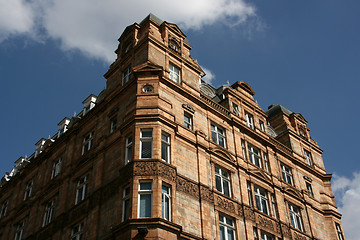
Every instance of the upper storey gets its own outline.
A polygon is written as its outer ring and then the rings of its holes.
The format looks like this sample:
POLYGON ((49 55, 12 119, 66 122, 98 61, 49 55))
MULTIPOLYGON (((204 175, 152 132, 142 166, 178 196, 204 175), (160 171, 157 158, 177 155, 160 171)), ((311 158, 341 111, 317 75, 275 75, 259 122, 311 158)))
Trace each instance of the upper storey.
POLYGON ((200 76, 204 74, 197 62, 190 56, 191 47, 184 33, 180 30, 176 24, 172 24, 161 20, 150 13, 140 24, 135 23, 126 28, 118 40, 119 44, 116 50, 117 58, 105 75, 107 79, 107 89, 111 91, 115 87, 120 85, 124 86, 128 82, 132 80, 137 71, 142 71, 138 67, 146 64, 147 68, 161 69, 160 76, 171 80, 195 94, 200 92, 200 76))

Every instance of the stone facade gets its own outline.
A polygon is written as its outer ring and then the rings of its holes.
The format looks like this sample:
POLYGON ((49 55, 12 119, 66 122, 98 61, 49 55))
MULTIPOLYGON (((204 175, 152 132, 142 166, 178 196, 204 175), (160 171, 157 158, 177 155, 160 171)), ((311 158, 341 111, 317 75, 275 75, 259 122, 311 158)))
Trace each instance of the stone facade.
POLYGON ((174 24, 161 21, 152 14, 139 23, 127 27, 119 39, 120 44, 116 52, 117 58, 105 75, 108 87, 97 96, 91 95, 94 106, 84 110, 81 114, 66 121, 66 131, 57 134, 51 139, 41 141, 39 151, 27 159, 20 159, 15 170, 1 180, 0 197, 1 211, 0 220, 0 239, 13 239, 17 236, 23 239, 69 239, 81 235, 82 239, 222 239, 222 231, 227 231, 226 239, 262 239, 293 240, 339 240, 337 228, 341 230, 341 216, 337 211, 330 183, 331 175, 326 173, 318 144, 310 138, 307 122, 301 114, 292 112, 280 105, 273 105, 265 112, 254 101, 252 88, 246 82, 239 82, 216 89, 199 79, 204 73, 198 64, 190 55, 191 48, 183 32, 174 24))

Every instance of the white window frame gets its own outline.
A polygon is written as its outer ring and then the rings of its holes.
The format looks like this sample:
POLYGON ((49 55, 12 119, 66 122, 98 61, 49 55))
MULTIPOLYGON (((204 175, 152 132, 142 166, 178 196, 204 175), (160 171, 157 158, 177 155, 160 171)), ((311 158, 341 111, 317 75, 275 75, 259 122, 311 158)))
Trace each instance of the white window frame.
POLYGON ((254 119, 253 115, 248 112, 245 111, 245 115, 247 126, 251 128, 252 129, 254 129, 254 119))
POLYGON ((131 80, 131 67, 127 67, 122 73, 122 85, 124 85, 131 80))
POLYGON ((153 150, 153 129, 141 129, 140 136, 140 159, 150 159, 152 158, 153 150), (150 157, 143 157, 142 154, 144 149, 143 144, 146 142, 150 142, 150 150, 149 148, 150 153, 150 157), (144 137, 143 134, 145 132, 151 132, 151 137, 144 137))
POLYGON ((90 132, 86 135, 85 136, 83 140, 82 155, 83 155, 89 151, 91 150, 93 144, 93 140, 94 132, 92 131, 90 132))
POLYGON ((236 234, 235 219, 228 217, 227 216, 220 213, 219 214, 219 230, 220 240, 231 240, 228 238, 228 234, 231 233, 232 233, 233 239, 236 240, 236 234), (223 229, 224 235, 220 234, 222 233, 222 229, 223 229))
POLYGON ((130 207, 131 197, 131 193, 130 184, 123 189, 122 207, 122 221, 125 221, 130 218, 130 207), (126 211, 128 215, 127 217, 126 215, 126 211))
POLYGON ((254 240, 259 240, 258 233, 258 229, 255 227, 253 227, 254 240))
POLYGON ((338 237, 339 240, 344 240, 344 237, 340 224, 335 222, 335 225, 338 237))
POLYGON ((33 186, 33 180, 32 180, 30 181, 26 184, 26 185, 24 197, 24 200, 26 200, 32 196, 33 186))
POLYGON ((82 223, 80 223, 78 224, 73 227, 72 226, 71 235, 71 240, 80 240, 82 239, 83 231, 82 233, 84 224, 82 223))
POLYGON ((267 215, 270 215, 268 200, 268 196, 267 198, 268 193, 266 190, 257 186, 254 186, 254 191, 256 207, 258 210, 267 215))
POLYGON ((170 135, 164 132, 162 132, 161 135, 161 159, 166 162, 169 163, 170 163, 170 156, 171 156, 170 152, 171 148, 171 144, 170 135), (164 151, 166 152, 163 152, 164 151))
POLYGON ((25 224, 25 220, 21 221, 16 224, 16 229, 15 238, 13 239, 18 240, 22 240, 23 235, 24 231, 25 224))
POLYGON ((307 182, 306 183, 306 188, 308 193, 310 197, 314 197, 314 195, 311 183, 307 182))
POLYGON ((217 126, 216 124, 211 123, 211 135, 212 141, 221 146, 225 148, 226 148, 226 142, 225 129, 222 128, 217 126), (223 144, 221 144, 221 140, 219 139, 222 139, 223 144))
POLYGON ((60 174, 61 170, 62 160, 62 158, 57 159, 56 161, 54 161, 51 175, 51 179, 55 178, 56 176, 60 174))
POLYGON ((6 201, 3 201, 0 214, 0 218, 5 217, 6 215, 9 201, 8 200, 4 200, 6 201))
POLYGON ((313 162, 311 152, 304 149, 304 154, 306 162, 307 165, 309 166, 313 166, 313 162))
POLYGON ((169 63, 169 78, 173 81, 179 84, 180 84, 181 80, 181 72, 180 68, 171 63, 169 63))
POLYGON ((225 170, 222 168, 216 165, 215 166, 215 184, 217 191, 229 197, 231 197, 231 184, 230 175, 229 171, 225 170), (218 186, 217 182, 218 183, 219 181, 220 185, 218 186), (226 186, 227 184, 227 188, 226 186))
POLYGON ((285 182, 293 186, 294 186, 293 177, 291 168, 286 165, 281 163, 282 176, 284 181, 285 182))
POLYGON ((163 183, 162 186, 162 218, 166 220, 171 221, 171 187, 168 185, 163 183), (166 201, 169 204, 167 205, 166 206, 166 201), (168 215, 165 214, 168 213, 168 215), (166 190, 163 189, 165 188, 166 190))
POLYGON ((78 204, 85 199, 88 191, 88 175, 85 175, 78 180, 77 185, 76 192, 75 205, 78 204))
POLYGON ((55 205, 55 199, 51 199, 53 200, 48 201, 45 206, 45 210, 44 214, 43 225, 42 225, 43 227, 47 225, 52 221, 54 213, 55 205))
POLYGON ((260 128, 261 131, 265 132, 265 123, 261 120, 259 120, 259 124, 260 128))
POLYGON ((133 155, 132 147, 133 141, 133 137, 134 136, 130 135, 126 138, 125 145, 125 165, 132 161, 133 155))
POLYGON ((234 103, 232 103, 233 107, 233 111, 235 115, 240 116, 240 113, 238 105, 234 103))
POLYGON ((252 191, 251 184, 248 180, 247 183, 247 187, 249 202, 250 207, 253 207, 253 199, 252 195, 253 197, 252 191))
POLYGON ((193 116, 190 114, 186 112, 184 112, 184 126, 189 129, 192 130, 193 128, 193 116))
POLYGON ((264 164, 266 172, 269 173, 270 173, 269 162, 268 158, 268 154, 267 153, 263 153, 264 160, 264 164))
POLYGON ((301 215, 300 208, 290 203, 289 202, 289 207, 290 221, 292 226, 297 229, 301 231, 303 231, 302 220, 301 215))
POLYGON ((152 205, 153 201, 152 197, 153 191, 153 185, 152 181, 141 181, 139 182, 138 197, 138 218, 151 218, 152 216, 152 212, 153 208, 152 205), (141 202, 140 202, 142 194, 143 195, 150 195, 150 211, 151 215, 149 216, 141 216, 141 210, 140 212, 142 205, 141 207, 141 202), (141 184, 144 183, 151 183, 151 189, 144 189, 146 190, 141 189, 141 184))
POLYGON ((115 131, 117 127, 117 119, 115 118, 111 120, 110 125, 110 133, 116 132, 115 131))
POLYGON ((244 160, 245 162, 247 159, 246 154, 246 150, 245 141, 243 140, 241 140, 242 150, 242 152, 244 160))
POLYGON ((276 219, 278 218, 277 215, 276 203, 275 198, 275 196, 272 192, 271 194, 271 200, 273 215, 276 219))
POLYGON ((259 149, 255 147, 250 144, 248 144, 248 150, 250 162, 255 165, 261 168, 262 168, 261 153, 259 149))
POLYGON ((275 240, 275 237, 272 235, 266 232, 262 231, 260 231, 261 239, 262 240, 275 240))

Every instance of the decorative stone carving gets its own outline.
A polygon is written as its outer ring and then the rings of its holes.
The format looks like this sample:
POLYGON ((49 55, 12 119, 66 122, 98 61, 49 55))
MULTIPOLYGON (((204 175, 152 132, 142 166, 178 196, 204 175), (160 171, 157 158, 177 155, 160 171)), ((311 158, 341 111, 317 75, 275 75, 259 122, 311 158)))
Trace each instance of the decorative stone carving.
POLYGON ((170 167, 163 163, 159 163, 159 175, 164 178, 165 178, 173 182, 177 181, 176 180, 176 170, 170 167))
POLYGON ((271 230, 275 230, 274 229, 273 221, 259 214, 257 215, 258 217, 258 221, 259 225, 260 225, 264 228, 271 230))
POLYGON ((214 203, 214 196, 212 191, 208 188, 204 186, 200 186, 200 191, 201 199, 207 201, 211 203, 214 203))
POLYGON ((192 196, 198 198, 199 198, 199 187, 194 183, 182 177, 178 176, 177 178, 176 185, 176 189, 183 192, 187 193, 192 196))
POLYGON ((310 182, 312 182, 312 179, 311 178, 307 176, 303 176, 304 179, 310 182))
POLYGON ((243 208, 241 204, 238 204, 238 215, 241 217, 245 216, 244 215, 243 208))
POLYGON ((196 112, 195 111, 193 107, 189 104, 182 104, 182 107, 187 110, 191 112, 192 113, 196 112))
POLYGON ((217 206, 226 210, 230 212, 235 213, 236 211, 235 212, 235 207, 234 203, 220 196, 217 196, 216 203, 217 206))
POLYGON ((287 238, 291 238, 290 228, 286 225, 285 224, 281 224, 281 228, 284 236, 289 237, 287 238))
POLYGON ((244 205, 244 214, 245 218, 251 220, 251 221, 255 221, 255 215, 254 211, 250 208, 244 205))
POLYGON ((156 162, 149 162, 145 161, 143 162, 138 162, 134 163, 134 175, 147 176, 152 175, 156 175, 156 162))
POLYGON ((280 234, 281 234, 281 228, 280 223, 276 222, 275 225, 275 231, 280 234))
POLYGON ((294 232, 294 240, 307 240, 308 238, 296 232, 294 232))

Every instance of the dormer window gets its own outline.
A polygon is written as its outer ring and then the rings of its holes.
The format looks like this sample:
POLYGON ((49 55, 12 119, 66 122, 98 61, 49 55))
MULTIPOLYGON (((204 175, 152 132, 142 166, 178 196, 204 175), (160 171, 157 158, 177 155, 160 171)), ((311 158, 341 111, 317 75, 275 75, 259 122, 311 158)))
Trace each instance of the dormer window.
POLYGON ((58 137, 59 137, 63 134, 68 130, 68 124, 70 123, 70 119, 66 117, 58 124, 59 128, 58 133, 58 137))
POLYGON ((35 156, 36 157, 41 153, 44 147, 44 146, 46 139, 42 138, 34 145, 36 145, 35 156))
POLYGON ((169 47, 177 52, 181 49, 180 48, 178 44, 173 40, 170 40, 169 43, 169 47))
POLYGON ((87 114, 94 106, 95 108, 95 104, 97 97, 95 95, 91 94, 90 96, 86 98, 83 102, 84 106, 83 111, 83 115, 87 114))

